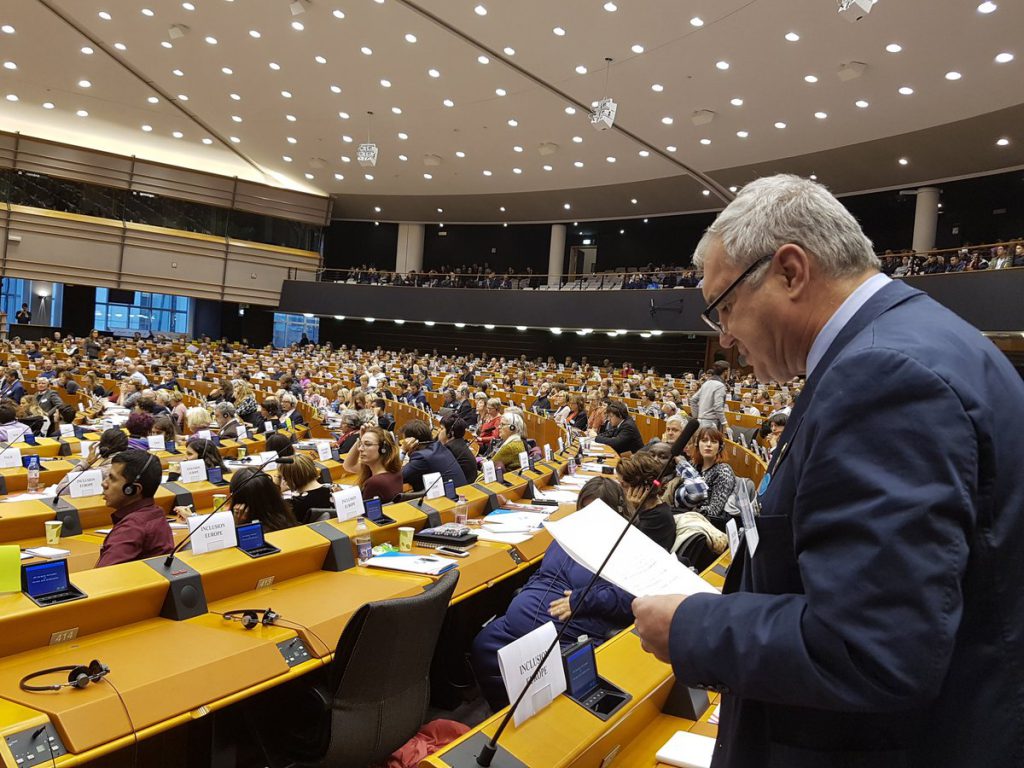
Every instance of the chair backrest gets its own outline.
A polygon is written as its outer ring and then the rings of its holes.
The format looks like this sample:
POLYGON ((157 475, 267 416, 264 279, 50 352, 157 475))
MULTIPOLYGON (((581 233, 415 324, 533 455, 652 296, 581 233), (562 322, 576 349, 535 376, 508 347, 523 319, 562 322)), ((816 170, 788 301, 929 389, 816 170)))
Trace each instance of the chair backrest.
POLYGON ((341 635, 329 673, 328 691, 333 695, 330 741, 322 764, 342 768, 358 768, 384 760, 417 732, 423 721, 429 697, 429 670, 446 611, 459 578, 458 570, 452 569, 421 593, 414 596, 367 603, 353 615, 341 635))

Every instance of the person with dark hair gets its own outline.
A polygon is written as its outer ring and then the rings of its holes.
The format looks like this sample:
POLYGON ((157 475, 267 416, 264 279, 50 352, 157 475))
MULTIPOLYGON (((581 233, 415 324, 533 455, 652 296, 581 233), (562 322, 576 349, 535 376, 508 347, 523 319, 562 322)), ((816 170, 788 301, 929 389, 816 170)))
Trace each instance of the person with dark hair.
POLYGON ((65 403, 60 405, 51 412, 51 423, 46 436, 49 437, 60 437, 60 427, 63 423, 68 425, 73 424, 78 412, 74 407, 65 403))
POLYGON ((313 459, 304 454, 299 454, 294 457, 294 463, 280 465, 278 469, 279 476, 291 494, 289 501, 293 515, 299 524, 307 524, 315 521, 311 510, 318 509, 329 509, 333 507, 331 486, 322 484, 320 471, 313 459))
POLYGON ((265 447, 266 451, 275 451, 279 457, 289 457, 295 455, 294 446, 290 436, 280 433, 273 433, 267 436, 265 443, 265 447))
POLYGON ((730 367, 726 361, 719 360, 712 365, 711 374, 700 387, 690 400, 691 411, 694 418, 699 419, 701 426, 715 427, 724 432, 727 426, 725 414, 725 404, 727 392, 727 387, 724 380, 728 374, 730 367))
POLYGON ((165 450, 174 448, 177 434, 173 418, 169 415, 162 415, 155 418, 150 431, 150 435, 162 435, 164 438, 165 450))
POLYGON ((20 309, 15 314, 16 323, 21 324, 29 324, 31 321, 31 312, 27 303, 23 303, 20 309))
POLYGON ((148 444, 145 438, 149 435, 153 425, 154 419, 151 414, 144 412, 134 412, 129 415, 125 425, 129 435, 129 447, 133 449, 148 450, 148 444))
MULTIPOLYGON (((479 632, 473 642, 471 660, 482 694, 495 711, 507 705, 508 701, 498 666, 497 653, 499 649, 553 619, 558 630, 565 621, 570 623, 563 642, 568 645, 584 633, 600 644, 632 622, 630 607, 632 596, 603 579, 597 580, 587 596, 585 603, 580 603, 581 593, 592 578, 591 572, 571 559, 559 545, 553 542, 548 547, 539 568, 513 598, 505 614, 491 622, 479 632)), ((578 507, 582 508, 599 498, 626 519, 630 514, 630 507, 622 487, 610 477, 595 477, 586 483, 579 494, 578 507)))
POLYGON ((109 472, 102 483, 104 503, 112 509, 113 526, 102 545, 96 568, 167 554, 173 550, 174 540, 163 509, 156 505, 153 498, 161 480, 161 465, 159 459, 145 451, 130 449, 114 454, 109 472))
POLYGON ((3 380, 0 383, 0 398, 8 398, 12 400, 16 403, 19 403, 26 393, 24 386, 21 382, 21 378, 19 370, 13 367, 9 367, 4 370, 3 380))
POLYGON ((453 455, 441 443, 434 439, 429 425, 422 420, 414 419, 407 422, 400 429, 401 445, 410 458, 402 472, 403 481, 410 484, 414 491, 424 491, 423 474, 438 473, 444 478, 453 477, 456 486, 461 486, 467 483, 463 470, 453 455))
POLYGON ((635 520, 635 526, 666 550, 670 550, 675 540, 676 527, 671 507, 660 500, 656 484, 660 482, 666 464, 664 460, 649 452, 640 452, 633 456, 621 459, 616 467, 616 473, 620 479, 627 498, 634 507, 642 502, 635 520))
POLYGON ((231 508, 236 524, 258 521, 262 523, 263 531, 273 531, 296 526, 298 524, 288 504, 284 499, 278 486, 270 476, 253 468, 244 467, 233 474, 229 490, 232 495, 231 508))
POLYGON ((187 460, 193 460, 202 459, 207 470, 213 468, 220 468, 225 478, 231 470, 226 465, 217 445, 211 440, 200 438, 191 438, 186 445, 186 456, 187 460))
POLYGON ((459 417, 452 413, 442 418, 438 434, 438 441, 448 449, 456 459, 468 483, 472 483, 476 479, 478 471, 476 458, 465 439, 466 423, 459 417))
POLYGON ((93 443, 90 447, 88 456, 82 458, 76 461, 72 469, 56 486, 56 492, 60 493, 75 477, 77 473, 86 469, 99 469, 103 474, 104 479, 109 474, 112 457, 117 454, 128 449, 128 436, 120 429, 112 427, 102 433, 98 442, 93 443))
POLYGON ((386 412, 387 403, 386 399, 382 397, 374 398, 373 405, 373 411, 377 421, 377 426, 386 431, 390 432, 394 430, 396 422, 394 416, 386 412))
POLYGON ((736 477, 732 467, 721 459, 724 449, 724 438, 721 432, 713 427, 702 426, 697 431, 691 444, 691 462, 708 485, 707 498, 696 510, 706 517, 719 530, 724 531, 728 516, 725 510, 726 503, 734 490, 736 477))
POLYGON ((609 401, 606 406, 606 416, 607 420, 605 426, 594 440, 599 443, 606 444, 620 454, 639 451, 644 445, 643 439, 635 422, 629 415, 627 406, 619 401, 609 401))
POLYGON ((22 436, 26 433, 32 431, 30 426, 17 420, 17 406, 14 400, 8 399, 0 400, 0 442, 8 443, 22 436))

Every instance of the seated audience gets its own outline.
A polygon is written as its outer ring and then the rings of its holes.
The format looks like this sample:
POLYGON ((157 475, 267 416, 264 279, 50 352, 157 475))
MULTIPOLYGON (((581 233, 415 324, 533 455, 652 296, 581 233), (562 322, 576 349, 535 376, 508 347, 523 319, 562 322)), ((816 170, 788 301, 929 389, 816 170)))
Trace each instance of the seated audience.
POLYGON ((247 429, 237 416, 235 408, 233 404, 226 401, 222 401, 217 403, 214 407, 214 418, 219 428, 219 436, 223 439, 236 439, 240 429, 247 429))
POLYGON ((340 414, 341 430, 337 437, 338 441, 339 454, 345 454, 349 453, 359 438, 360 431, 363 421, 359 413, 355 410, 345 410, 340 414))
POLYGON ((39 407, 49 416, 54 409, 64 403, 60 396, 51 388, 51 379, 44 376, 39 376, 36 380, 36 400, 39 407))
POLYGON ((497 438, 500 424, 502 406, 500 399, 493 397, 486 400, 483 417, 479 423, 477 438, 481 454, 486 454, 490 449, 492 441, 497 438))
POLYGON ((293 515, 299 524, 306 524, 317 521, 320 513, 312 514, 313 509, 331 509, 333 506, 331 486, 322 484, 320 471, 315 462, 306 454, 297 454, 292 464, 281 464, 278 469, 279 475, 290 494, 289 500, 293 515))
POLYGON ((25 395, 22 399, 17 411, 17 419, 31 428, 32 434, 38 436, 45 435, 49 429, 51 421, 50 417, 38 404, 36 395, 25 395))
POLYGON ((112 427, 104 431, 101 435, 99 441, 92 443, 87 456, 80 459, 75 462, 72 469, 56 486, 56 492, 59 493, 74 480, 78 473, 87 469, 99 469, 105 479, 109 472, 113 456, 128 449, 128 436, 120 429, 112 427))
POLYGON ((21 376, 19 370, 13 367, 9 367, 5 369, 3 379, 0 383, 0 398, 8 398, 18 404, 26 393, 24 386, 21 382, 21 376))
POLYGON ((265 448, 268 452, 273 451, 280 457, 290 457, 295 455, 294 445, 290 436, 282 433, 275 432, 267 436, 265 444, 265 448))
POLYGON ((438 432, 438 440, 453 454, 462 470, 467 483, 473 483, 477 476, 477 467, 476 458, 465 439, 466 425, 462 419, 452 413, 442 418, 438 432))
POLYGON ((408 456, 408 461, 402 471, 403 481, 411 485, 414 491, 425 491, 423 476, 430 473, 440 473, 443 482, 444 478, 453 478, 457 487, 468 484, 462 469, 450 451, 432 436, 430 426, 422 420, 412 419, 400 428, 401 446, 408 456))
POLYGON ((520 454, 527 450, 525 439, 525 423, 523 417, 518 413, 507 410, 502 414, 499 424, 498 436, 491 444, 496 446, 490 458, 495 464, 500 464, 506 471, 512 471, 520 469, 520 454))
POLYGON ((281 407, 280 422, 284 425, 297 426, 304 425, 305 421, 301 411, 298 410, 296 397, 288 391, 279 398, 281 407))
POLYGON ((229 489, 231 496, 230 507, 237 525, 255 521, 260 521, 265 532, 273 531, 296 526, 297 522, 288 503, 284 499, 279 488, 270 475, 246 466, 233 474, 229 489))
POLYGON ((153 416, 148 413, 142 412, 133 412, 129 416, 125 425, 129 435, 129 449, 148 450, 148 443, 146 439, 150 433, 154 422, 153 416))
POLYGON ((344 456, 343 467, 348 474, 358 474, 358 484, 361 488, 363 500, 378 497, 385 503, 391 503, 403 490, 403 478, 401 458, 398 446, 391 434, 376 426, 369 425, 363 427, 351 449, 344 456))
POLYGON ((709 520, 720 530, 724 532, 728 516, 725 506, 734 489, 736 480, 734 471, 722 458, 724 447, 724 437, 715 427, 701 427, 696 433, 691 444, 691 459, 693 464, 708 485, 707 499, 696 509, 709 520))
POLYGON ((165 450, 170 451, 174 451, 178 433, 174 422, 171 416, 167 415, 161 415, 154 419, 150 432, 150 436, 160 435, 164 437, 165 450))
POLYGON ((660 483, 662 474, 667 462, 648 452, 640 452, 635 455, 620 460, 616 468, 616 474, 623 486, 627 498, 634 509, 638 509, 634 525, 666 550, 670 549, 675 539, 675 524, 670 505, 660 500, 655 482, 660 483))
POLYGON ((203 460, 206 469, 217 468, 221 469, 223 478, 226 479, 231 470, 226 465, 217 445, 211 440, 200 438, 190 438, 186 445, 186 460, 203 460))
POLYGON ((0 401, 0 442, 7 443, 17 440, 25 435, 24 434, 32 431, 30 426, 20 421, 16 420, 17 410, 17 405, 13 399, 4 399, 0 401))
POLYGON ((645 445, 643 439, 635 422, 629 415, 627 406, 619 401, 611 401, 606 405, 607 422, 605 428, 596 436, 595 441, 607 445, 620 454, 637 451, 645 445))
POLYGON ((187 435, 194 435, 201 431, 210 431, 212 421, 209 412, 204 408, 196 406, 187 409, 185 419, 185 429, 182 431, 187 435))
POLYGON ((101 567, 168 554, 174 549, 174 539, 163 509, 155 504, 153 497, 161 481, 161 465, 158 458, 142 450, 128 449, 114 455, 107 475, 103 481, 103 495, 106 506, 112 509, 112 528, 102 545, 96 567, 101 567))

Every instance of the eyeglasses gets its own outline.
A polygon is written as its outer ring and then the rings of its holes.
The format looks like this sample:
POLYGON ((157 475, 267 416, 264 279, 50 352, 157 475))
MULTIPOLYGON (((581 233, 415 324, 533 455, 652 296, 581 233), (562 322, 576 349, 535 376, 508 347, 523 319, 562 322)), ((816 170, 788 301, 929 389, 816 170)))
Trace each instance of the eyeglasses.
POLYGON ((718 297, 708 304, 705 310, 701 313, 701 317, 707 325, 713 329, 716 333, 723 334, 727 333, 722 323, 718 308, 732 292, 759 268, 774 258, 774 253, 762 257, 754 262, 731 283, 718 297))

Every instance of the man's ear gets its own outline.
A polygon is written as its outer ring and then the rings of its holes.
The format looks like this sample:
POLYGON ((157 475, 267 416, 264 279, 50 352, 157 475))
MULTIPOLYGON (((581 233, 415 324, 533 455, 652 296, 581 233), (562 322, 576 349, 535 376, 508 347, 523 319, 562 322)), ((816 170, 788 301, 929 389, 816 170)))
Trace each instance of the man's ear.
POLYGON ((799 297, 808 286, 810 279, 810 260, 807 251, 797 244, 786 244, 780 248, 773 263, 772 269, 776 276, 781 277, 784 282, 784 290, 793 298, 799 297))

